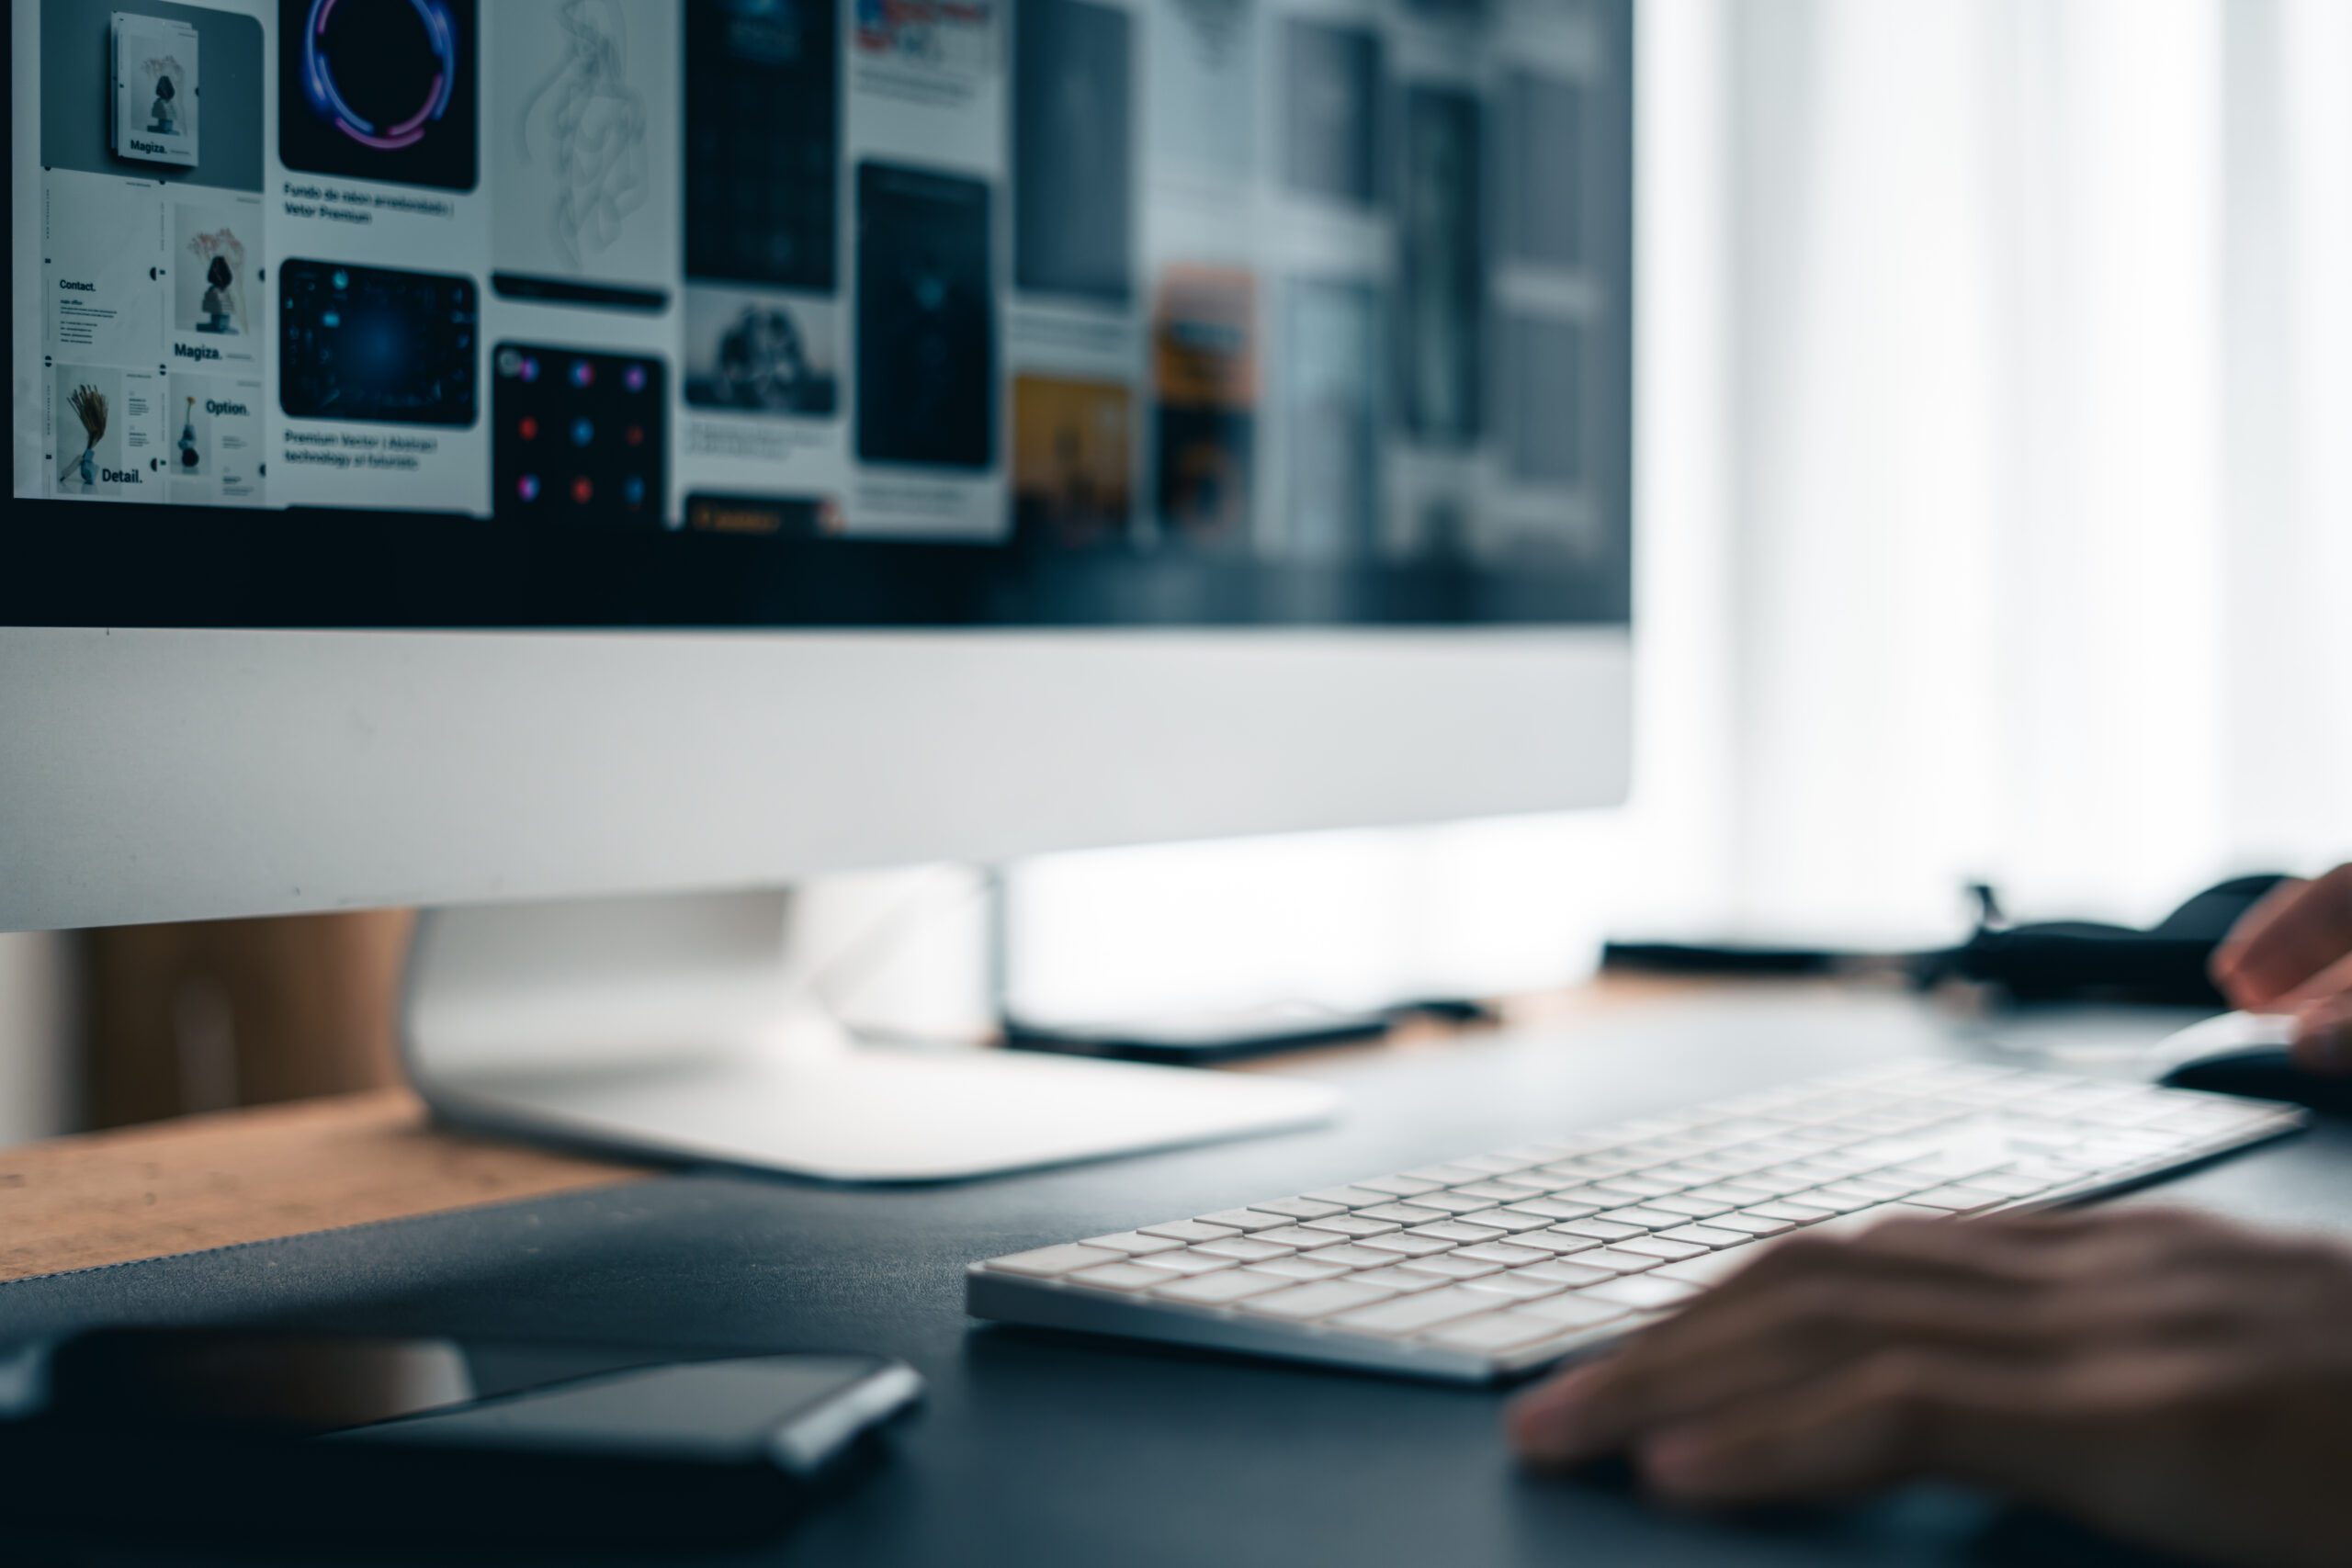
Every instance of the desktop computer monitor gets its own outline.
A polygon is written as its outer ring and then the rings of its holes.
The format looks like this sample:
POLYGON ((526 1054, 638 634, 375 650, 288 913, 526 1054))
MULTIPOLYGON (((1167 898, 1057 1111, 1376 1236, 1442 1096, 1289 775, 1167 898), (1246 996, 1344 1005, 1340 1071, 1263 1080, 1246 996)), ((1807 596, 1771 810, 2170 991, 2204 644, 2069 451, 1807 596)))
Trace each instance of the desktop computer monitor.
POLYGON ((607 1003, 628 972, 674 1005, 678 960, 765 944, 752 890, 842 868, 1608 804, 1623 795, 1629 750, 1634 6, 1614 0, 8 0, 13 468, 0 565, 0 929, 52 928, 415 903, 459 912, 421 944, 411 1045, 430 1094, 447 1062, 423 1032, 531 1054, 514 972, 581 1038, 676 1014, 607 1003), (685 894, 658 933, 599 898, 685 894))

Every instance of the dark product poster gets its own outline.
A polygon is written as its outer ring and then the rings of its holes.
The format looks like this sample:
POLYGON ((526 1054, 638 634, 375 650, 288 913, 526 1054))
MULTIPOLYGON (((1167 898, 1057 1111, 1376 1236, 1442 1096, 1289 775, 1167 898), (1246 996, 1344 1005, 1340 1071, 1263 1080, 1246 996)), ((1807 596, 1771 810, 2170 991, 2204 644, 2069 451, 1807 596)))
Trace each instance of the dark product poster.
POLYGON ((1404 106, 1406 156, 1401 196, 1403 306, 1400 339, 1404 423, 1410 433, 1434 447, 1461 448, 1475 443, 1480 432, 1483 320, 1483 209, 1480 198, 1480 108, 1476 99, 1464 93, 1414 88, 1408 93, 1404 106))
POLYGON ((1379 111, 1384 73, 1384 50, 1380 37, 1366 28, 1293 19, 1284 22, 1284 181, 1296 192, 1368 208, 1379 201, 1379 111))
POLYGON ((658 527, 662 525, 666 502, 666 378, 662 363, 652 355, 620 355, 519 344, 501 344, 493 353, 493 513, 499 519, 658 527))
POLYGON ((858 167, 857 455, 864 461, 980 469, 994 457, 995 322, 990 256, 990 191, 980 180, 889 164, 865 162, 858 167))
POLYGON ((41 169, 133 177, 163 184, 259 192, 264 186, 265 36, 259 18, 159 0, 40 0, 39 160, 41 169))
MULTIPOLYGON (((210 340, 243 339, 254 332, 254 270, 260 255, 259 210, 227 206, 213 209, 183 203, 175 208, 174 243, 167 268, 174 279, 174 330, 210 340)), ((222 356, 253 357, 243 344, 222 342, 222 356)))
POLYGON ((753 496, 697 492, 688 495, 685 510, 686 527, 694 531, 808 540, 831 537, 843 533, 845 518, 838 501, 826 497, 753 496))
POLYGON ((1381 298, 1374 288, 1363 284, 1296 281, 1287 290, 1284 384, 1290 464, 1288 523, 1295 553, 1314 559, 1345 558, 1370 553, 1376 537, 1380 488, 1381 298))
POLYGON ((1132 507, 1131 441, 1132 395, 1125 385, 1024 375, 1015 379, 1013 396, 1012 476, 1016 535, 1023 544, 1070 549, 1119 541, 1126 536, 1132 507))
POLYGON ((813 300, 696 286, 686 291, 686 401, 693 407, 773 415, 829 416, 837 412, 839 378, 838 320, 842 308, 834 299, 813 300))
POLYGON ((1503 394, 1506 458, 1510 476, 1522 482, 1571 486, 1587 480, 1589 410, 1587 390, 1592 372, 1593 336, 1583 324, 1572 320, 1513 314, 1503 322, 1503 394))
POLYGON ((117 157, 190 168, 199 164, 201 35, 194 26, 131 12, 116 12, 113 20, 115 34, 115 107, 112 146, 117 157))
POLYGON ((836 289, 840 47, 837 7, 831 0, 686 0, 685 268, 688 278, 771 285, 818 292, 836 289))
POLYGON ((998 26, 1001 0, 854 0, 854 47, 865 60, 909 67, 968 80, 999 68, 998 26))
POLYGON ((1569 270, 1587 265, 1586 208, 1592 196, 1586 170, 1590 152, 1590 90, 1578 84, 1516 71, 1506 81, 1500 169, 1502 250, 1508 260, 1569 270))
POLYGON ((1124 304, 1132 295, 1130 242, 1133 230, 1131 22, 1128 14, 1082 0, 1028 0, 1016 11, 1015 156, 1015 282, 1023 290, 1087 296, 1124 304))
POLYGON ((477 421, 479 302, 477 287, 470 279, 297 259, 280 265, 280 402, 288 417, 469 427, 477 421))
POLYGON ((1150 73, 1151 154, 1169 164, 1225 180, 1249 180, 1256 164, 1255 0, 1159 0, 1151 19, 1152 35, 1148 53, 1150 73))
POLYGON ((1214 266, 1169 267, 1160 284, 1153 330, 1158 433, 1156 463, 1159 520, 1164 533, 1196 545, 1233 546, 1248 540, 1251 527, 1259 386, 1255 279, 1247 271, 1214 266))
POLYGON ((280 156, 288 169, 455 190, 471 190, 478 181, 478 38, 474 0, 280 0, 280 156))

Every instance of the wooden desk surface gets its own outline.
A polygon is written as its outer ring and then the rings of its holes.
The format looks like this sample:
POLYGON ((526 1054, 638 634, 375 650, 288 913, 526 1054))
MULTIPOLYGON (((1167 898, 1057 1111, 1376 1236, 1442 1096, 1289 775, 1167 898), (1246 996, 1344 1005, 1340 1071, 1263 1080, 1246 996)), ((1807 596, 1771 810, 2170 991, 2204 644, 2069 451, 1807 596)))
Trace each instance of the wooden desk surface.
MULTIPOLYGON (((0 1282, 645 1179, 650 1169, 469 1135, 435 1126, 414 1096, 395 1089, 194 1117, 0 1150, 0 1282)), ((1542 1024, 1707 988, 1705 982, 1613 978, 1601 984, 1509 1004, 1505 1017, 1513 1027, 1542 1024)), ((1419 1027, 1363 1050, 1418 1050, 1438 1045, 1453 1032, 1419 1027)), ((1280 1058, 1250 1064, 1280 1070, 1280 1058)))
POLYGON ((643 1169, 459 1134, 432 1126, 421 1103, 405 1090, 385 1090, 198 1117, 0 1151, 0 1281, 627 1182, 643 1178, 643 1169))

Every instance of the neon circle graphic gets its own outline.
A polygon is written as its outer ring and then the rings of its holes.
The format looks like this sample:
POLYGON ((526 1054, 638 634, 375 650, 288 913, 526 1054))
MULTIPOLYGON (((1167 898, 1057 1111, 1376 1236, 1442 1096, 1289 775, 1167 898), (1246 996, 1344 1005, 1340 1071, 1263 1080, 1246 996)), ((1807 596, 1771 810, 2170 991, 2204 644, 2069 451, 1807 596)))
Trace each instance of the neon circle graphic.
POLYGON ((439 67, 421 106, 413 116, 383 129, 351 108, 339 91, 323 39, 327 24, 339 0, 313 0, 310 20, 304 35, 302 74, 306 94, 315 108, 353 140, 371 149, 389 152, 413 147, 424 137, 428 126, 442 117, 451 102, 458 76, 456 30, 443 0, 409 0, 424 28, 439 67))

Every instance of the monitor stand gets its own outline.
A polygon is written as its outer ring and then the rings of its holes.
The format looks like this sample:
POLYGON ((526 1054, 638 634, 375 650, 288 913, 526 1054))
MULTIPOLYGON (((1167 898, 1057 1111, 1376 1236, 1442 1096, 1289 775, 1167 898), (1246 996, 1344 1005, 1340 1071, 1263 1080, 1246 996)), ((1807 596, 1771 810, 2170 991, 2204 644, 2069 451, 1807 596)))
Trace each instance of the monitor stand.
POLYGON ((409 964, 400 1033, 411 1082, 439 1118, 455 1124, 630 1156, 741 1166, 847 1183, 946 1182, 1310 1125, 1329 1119, 1338 1097, 1325 1087, 1265 1077, 1076 1059, 968 1046, 908 1047, 860 1043, 787 979, 788 894, 763 892, 434 909, 420 918, 409 964))

